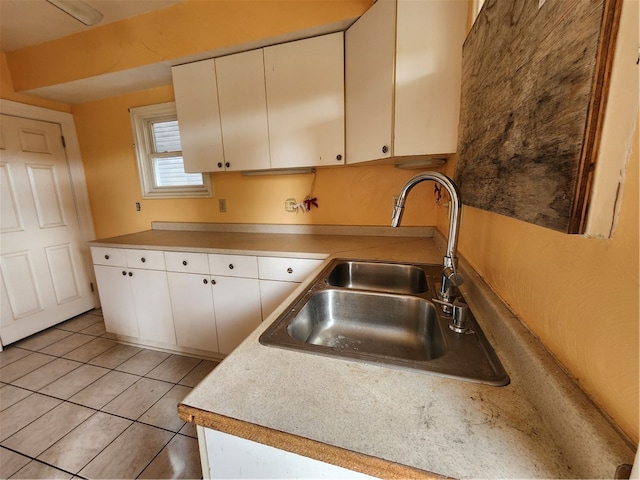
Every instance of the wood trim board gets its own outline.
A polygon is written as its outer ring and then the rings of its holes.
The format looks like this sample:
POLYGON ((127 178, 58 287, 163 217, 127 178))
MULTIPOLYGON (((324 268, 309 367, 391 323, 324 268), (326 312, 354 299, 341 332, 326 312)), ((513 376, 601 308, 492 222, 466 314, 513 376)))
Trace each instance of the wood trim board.
POLYGON ((486 0, 463 46, 460 130, 455 178, 465 204, 566 233, 584 232, 592 176, 596 159, 622 2, 618 0, 486 0))

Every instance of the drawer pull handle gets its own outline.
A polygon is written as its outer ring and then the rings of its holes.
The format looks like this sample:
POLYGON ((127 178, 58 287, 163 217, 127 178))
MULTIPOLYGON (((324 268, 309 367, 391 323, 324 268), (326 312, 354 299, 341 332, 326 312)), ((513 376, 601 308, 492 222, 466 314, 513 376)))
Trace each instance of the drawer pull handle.
POLYGON ((188 262, 185 260, 183 260, 182 264, 185 266, 187 266, 188 262))
POLYGON ((290 267, 288 268, 287 269, 287 273, 291 274, 293 273, 293 269, 290 267))
POLYGON ((207 278, 203 279, 203 282, 205 285, 208 284, 208 280, 206 279, 207 278))
POLYGON ((232 270, 233 268, 234 270, 234 265, 233 264, 229 264, 228 268, 232 270))
POLYGON ((110 258, 108 254, 103 257, 107 260, 110 258))

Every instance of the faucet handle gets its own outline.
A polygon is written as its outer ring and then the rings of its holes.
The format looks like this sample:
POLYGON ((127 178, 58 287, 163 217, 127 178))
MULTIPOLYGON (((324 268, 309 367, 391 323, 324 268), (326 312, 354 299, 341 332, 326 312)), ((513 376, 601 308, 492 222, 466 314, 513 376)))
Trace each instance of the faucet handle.
POLYGON ((459 299, 455 299, 452 303, 433 298, 432 301, 439 304, 452 308, 452 320, 449 326, 450 329, 459 334, 466 333, 474 333, 467 324, 467 317, 469 310, 468 305, 463 301, 459 299))
POLYGON ((456 272, 453 268, 449 267, 445 267, 443 270, 443 275, 448 279, 451 284, 456 287, 460 286, 464 283, 464 279, 462 275, 456 272))

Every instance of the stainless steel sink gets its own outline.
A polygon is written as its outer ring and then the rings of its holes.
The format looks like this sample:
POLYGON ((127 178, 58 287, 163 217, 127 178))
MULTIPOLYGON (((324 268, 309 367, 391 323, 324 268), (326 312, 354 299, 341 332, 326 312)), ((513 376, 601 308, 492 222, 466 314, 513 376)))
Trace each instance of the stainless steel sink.
POLYGON ((333 357, 419 370, 439 375, 498 386, 509 384, 509 378, 491 346, 483 334, 472 313, 468 314, 469 331, 463 334, 456 333, 448 327, 451 320, 432 300, 436 295, 436 284, 441 279, 442 265, 419 264, 411 265, 386 262, 362 262, 346 259, 338 259, 332 261, 314 280, 306 290, 260 336, 260 344, 333 357))
POLYGON ((403 296, 329 289, 318 292, 311 296, 301 309, 287 325, 287 333, 294 339, 304 343, 361 353, 401 359, 422 361, 437 358, 445 352, 444 341, 434 306, 430 302, 418 297, 403 296))
POLYGON ((427 283, 425 271, 414 265, 349 261, 339 261, 331 271, 326 280, 329 285, 339 287, 391 293, 410 294, 419 294, 427 292, 427 283))

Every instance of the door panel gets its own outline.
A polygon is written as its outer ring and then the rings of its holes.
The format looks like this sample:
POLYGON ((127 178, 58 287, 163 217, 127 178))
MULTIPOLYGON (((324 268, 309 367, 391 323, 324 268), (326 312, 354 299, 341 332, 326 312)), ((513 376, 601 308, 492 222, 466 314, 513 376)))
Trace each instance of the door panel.
POLYGON ((57 302, 58 305, 79 298, 81 295, 76 274, 76 269, 73 263, 73 255, 70 244, 49 247, 45 248, 50 272, 52 273, 52 280, 57 302))
POLYGON ((0 185, 2 189, 2 227, 0 235, 0 270, 2 287, 0 321, 0 340, 6 345, 91 309, 94 305, 88 275, 81 257, 80 248, 83 243, 59 124, 4 115, 0 115, 0 128, 3 144, 0 148, 0 185))
POLYGON ((33 199, 40 228, 44 228, 65 226, 60 197, 58 191, 58 182, 55 176, 54 166, 50 165, 26 165, 30 184, 30 188, 34 198, 33 199))
POLYGON ((10 173, 9 164, 3 163, 0 166, 0 233, 22 230, 22 220, 17 205, 15 189, 10 173))
MULTIPOLYGON (((2 274, 3 286, 6 290, 8 300, 15 319, 19 319, 41 311, 44 309, 41 301, 30 252, 25 251, 2 255, 0 262, 0 270, 2 274)), ((4 324, 4 315, 10 313, 4 306, 2 310, 4 324)))

